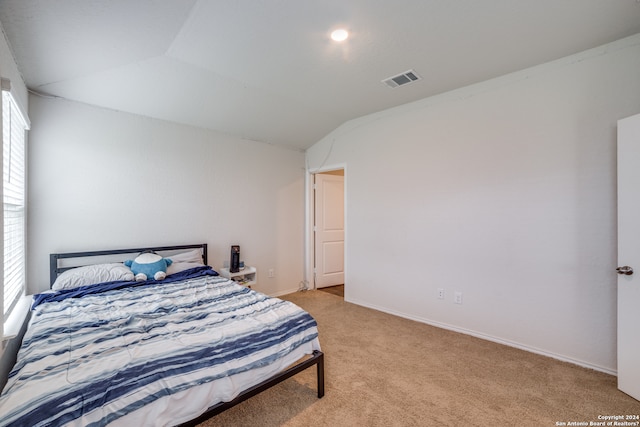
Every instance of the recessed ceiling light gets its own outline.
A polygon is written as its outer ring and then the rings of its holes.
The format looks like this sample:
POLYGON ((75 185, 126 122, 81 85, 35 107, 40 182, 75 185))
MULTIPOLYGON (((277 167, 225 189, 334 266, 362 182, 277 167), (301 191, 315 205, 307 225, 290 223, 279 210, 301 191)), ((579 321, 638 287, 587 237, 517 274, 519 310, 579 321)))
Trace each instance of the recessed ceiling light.
POLYGON ((349 35, 348 31, 344 29, 337 29, 331 33, 331 37, 333 41, 341 42, 347 39, 349 35))

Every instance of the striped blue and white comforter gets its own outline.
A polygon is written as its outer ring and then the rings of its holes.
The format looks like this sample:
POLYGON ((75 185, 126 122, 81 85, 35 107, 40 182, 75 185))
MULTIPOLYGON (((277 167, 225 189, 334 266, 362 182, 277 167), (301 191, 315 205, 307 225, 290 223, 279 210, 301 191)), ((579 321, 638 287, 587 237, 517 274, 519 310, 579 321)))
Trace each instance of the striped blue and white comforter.
POLYGON ((18 361, 0 398, 0 425, 42 426, 61 425, 172 425, 195 418, 216 402, 231 400, 241 391, 271 376, 319 347, 316 322, 310 315, 292 303, 269 297, 217 276, 197 275, 178 282, 135 286, 39 304, 35 309, 18 356, 18 361))

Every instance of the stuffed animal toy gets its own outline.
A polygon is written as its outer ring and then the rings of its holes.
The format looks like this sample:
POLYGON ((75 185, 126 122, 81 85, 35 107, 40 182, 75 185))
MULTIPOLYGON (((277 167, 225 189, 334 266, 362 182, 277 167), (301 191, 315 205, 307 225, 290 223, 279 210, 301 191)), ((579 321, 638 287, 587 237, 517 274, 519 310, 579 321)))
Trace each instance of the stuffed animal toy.
POLYGON ((123 263, 130 268, 135 276, 135 281, 143 281, 148 279, 161 280, 165 279, 167 267, 172 264, 172 260, 168 258, 164 258, 152 251, 145 251, 140 254, 133 260, 128 260, 123 263))

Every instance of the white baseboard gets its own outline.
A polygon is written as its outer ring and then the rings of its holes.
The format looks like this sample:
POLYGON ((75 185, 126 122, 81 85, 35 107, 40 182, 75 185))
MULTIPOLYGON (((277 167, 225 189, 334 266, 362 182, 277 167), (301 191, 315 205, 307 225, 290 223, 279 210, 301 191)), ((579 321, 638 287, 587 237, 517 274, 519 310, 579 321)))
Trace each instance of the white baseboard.
POLYGON ((617 376, 617 371, 577 359, 533 347, 479 332, 436 321, 407 314, 355 300, 345 299, 345 301, 351 303, 404 318, 448 330, 472 336, 489 341, 508 346, 573 364, 586 368, 617 376))

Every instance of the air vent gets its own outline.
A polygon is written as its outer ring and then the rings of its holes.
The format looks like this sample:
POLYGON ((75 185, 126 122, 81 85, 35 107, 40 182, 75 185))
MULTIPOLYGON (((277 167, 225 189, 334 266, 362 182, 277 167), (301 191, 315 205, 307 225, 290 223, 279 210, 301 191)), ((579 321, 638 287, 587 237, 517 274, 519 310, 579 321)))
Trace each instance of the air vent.
POLYGON ((383 83, 392 88, 394 88, 414 82, 421 78, 412 70, 410 70, 395 76, 382 80, 382 84, 383 83))

